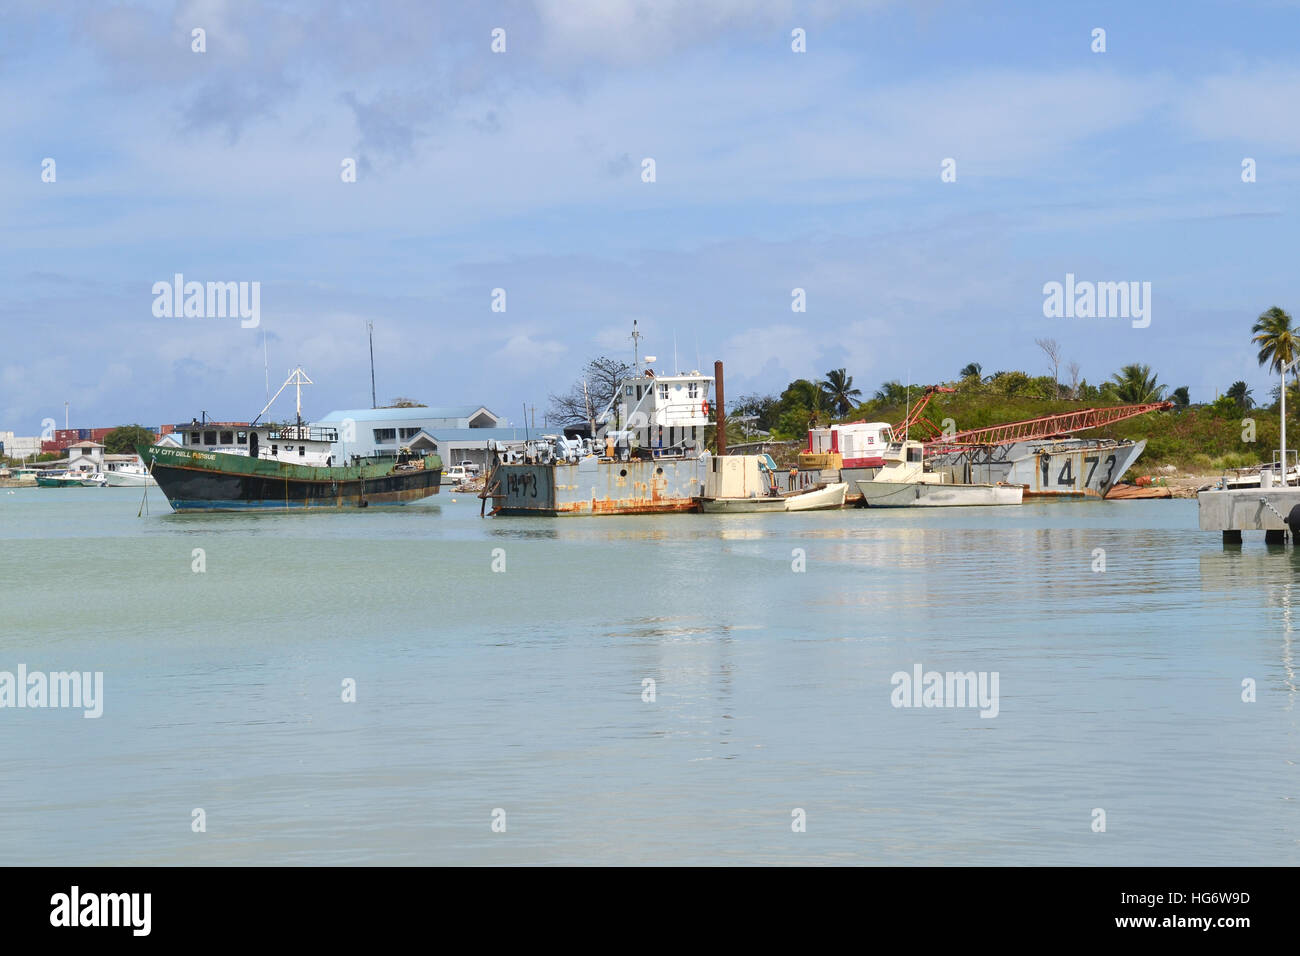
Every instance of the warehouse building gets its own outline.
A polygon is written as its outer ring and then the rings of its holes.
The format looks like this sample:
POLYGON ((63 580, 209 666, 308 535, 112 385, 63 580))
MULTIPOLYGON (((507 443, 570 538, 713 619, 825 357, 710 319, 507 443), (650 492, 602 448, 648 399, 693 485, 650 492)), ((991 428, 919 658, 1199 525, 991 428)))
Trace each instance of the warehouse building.
POLYGON ((470 461, 481 466, 486 463, 488 442, 493 441, 522 441, 528 436, 525 428, 502 427, 502 420, 485 406, 463 406, 354 409, 336 410, 313 424, 337 429, 340 436, 334 450, 339 459, 393 452, 402 447, 439 454, 446 466, 470 461))

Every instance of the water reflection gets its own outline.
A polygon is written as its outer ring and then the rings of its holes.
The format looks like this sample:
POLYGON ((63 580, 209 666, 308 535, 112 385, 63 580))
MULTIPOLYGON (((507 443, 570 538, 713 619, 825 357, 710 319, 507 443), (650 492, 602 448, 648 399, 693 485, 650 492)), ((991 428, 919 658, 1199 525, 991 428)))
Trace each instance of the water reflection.
POLYGON ((1278 622, 1282 633, 1281 662, 1288 698, 1286 710, 1293 709, 1298 688, 1294 655, 1295 612, 1294 603, 1295 579, 1300 573, 1300 548, 1271 546, 1259 551, 1237 544, 1202 552, 1199 559, 1200 582, 1202 591, 1215 595, 1216 601, 1229 604, 1239 601, 1258 603, 1261 596, 1263 606, 1279 609, 1278 622))

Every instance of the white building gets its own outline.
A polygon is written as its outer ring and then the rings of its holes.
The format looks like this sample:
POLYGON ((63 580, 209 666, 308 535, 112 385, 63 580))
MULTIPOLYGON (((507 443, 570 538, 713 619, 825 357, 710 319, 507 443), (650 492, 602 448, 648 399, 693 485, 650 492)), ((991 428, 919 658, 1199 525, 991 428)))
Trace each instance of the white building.
POLYGON ((90 441, 82 441, 68 446, 67 452, 68 456, 66 467, 69 472, 79 472, 94 473, 104 471, 104 445, 90 441))
POLYGON ((0 456, 18 459, 34 457, 41 453, 41 438, 34 436, 18 436, 12 431, 0 431, 0 456))
POLYGON ((465 461, 486 465, 488 441, 523 441, 531 434, 524 428, 501 427, 501 420, 485 406, 465 406, 358 409, 335 410, 316 422, 317 426, 337 429, 339 439, 334 449, 339 461, 358 455, 391 454, 403 447, 419 452, 437 452, 446 467, 465 461))

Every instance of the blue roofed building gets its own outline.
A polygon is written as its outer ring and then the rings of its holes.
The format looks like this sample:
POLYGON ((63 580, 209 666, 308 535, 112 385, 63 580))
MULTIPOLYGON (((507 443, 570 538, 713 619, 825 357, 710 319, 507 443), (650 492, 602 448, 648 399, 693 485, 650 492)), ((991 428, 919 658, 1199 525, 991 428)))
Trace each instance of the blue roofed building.
POLYGON ((336 428, 340 438, 334 449, 337 458, 348 459, 355 455, 367 456, 394 452, 403 447, 416 451, 435 452, 441 456, 445 467, 468 460, 482 466, 486 464, 488 441, 522 441, 528 436, 524 428, 503 427, 502 419, 483 406, 465 405, 335 410, 313 424, 336 428))

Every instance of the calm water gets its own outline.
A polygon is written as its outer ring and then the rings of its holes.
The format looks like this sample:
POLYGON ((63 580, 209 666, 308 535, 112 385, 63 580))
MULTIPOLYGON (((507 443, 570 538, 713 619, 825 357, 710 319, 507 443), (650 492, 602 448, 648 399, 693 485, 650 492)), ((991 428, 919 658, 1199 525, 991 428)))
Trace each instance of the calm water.
POLYGON ((567 519, 481 519, 475 497, 439 495, 436 504, 341 514, 175 516, 151 489, 152 514, 137 519, 138 489, 0 490, 0 670, 104 672, 104 716, 85 720, 79 710, 0 709, 0 862, 65 864, 487 863, 1292 864, 1300 841, 1296 659, 1300 556, 1266 550, 1258 534, 1234 553, 1197 528, 1194 501, 1030 504, 1018 509, 567 519), (891 674, 924 670, 999 672, 999 711, 893 708, 891 674), (792 809, 806 810, 807 832, 791 832, 792 809), (191 832, 192 809, 205 810, 207 833, 191 832), (1093 808, 1106 810, 1106 833, 1092 832, 1093 808), (1256 680, 1257 702, 1241 701, 1244 678, 1256 680), (491 831, 493 809, 506 810, 506 833, 491 831), (341 702, 346 678, 356 680, 357 702, 341 702), (193 572, 193 548, 205 550, 206 572, 193 572), (1105 549, 1106 572, 1092 571, 1095 548, 1105 549), (792 571, 794 548, 805 551, 806 572, 792 571), (656 681, 654 702, 642 701, 644 678, 656 681), (498 547, 507 570, 491 570, 498 547))

